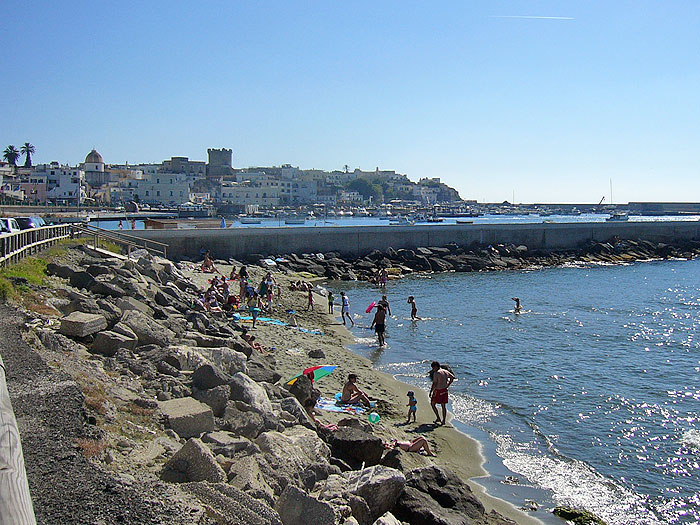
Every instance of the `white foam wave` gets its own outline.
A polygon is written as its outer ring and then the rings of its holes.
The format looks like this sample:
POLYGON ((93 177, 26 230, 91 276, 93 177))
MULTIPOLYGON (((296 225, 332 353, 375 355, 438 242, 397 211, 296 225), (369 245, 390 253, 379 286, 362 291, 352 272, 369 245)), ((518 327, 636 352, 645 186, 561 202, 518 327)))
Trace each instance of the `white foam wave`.
POLYGON ((696 451, 700 452, 700 430, 696 430, 692 429, 685 432, 682 436, 679 441, 681 444, 696 451))
POLYGON ((551 490, 557 503, 586 509, 592 512, 611 525, 653 525, 665 523, 650 508, 645 497, 623 487, 599 474, 582 462, 570 459, 549 456, 526 443, 516 443, 507 435, 494 435, 498 455, 503 458, 504 465, 514 472, 526 478, 532 483, 546 489, 551 490))

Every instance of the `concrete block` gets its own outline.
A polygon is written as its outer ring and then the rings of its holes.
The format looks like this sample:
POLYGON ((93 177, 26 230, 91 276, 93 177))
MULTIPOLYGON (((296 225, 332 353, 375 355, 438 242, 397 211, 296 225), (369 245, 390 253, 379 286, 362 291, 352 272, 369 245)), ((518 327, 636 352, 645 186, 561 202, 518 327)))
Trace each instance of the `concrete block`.
POLYGON ((210 407, 202 403, 191 397, 186 397, 169 400, 159 403, 161 411, 166 418, 171 429, 175 431, 180 437, 188 438, 198 436, 204 432, 210 432, 215 430, 215 425, 213 413, 210 407))
POLYGON ((103 315, 86 313, 75 311, 61 319, 61 324, 59 332, 65 335, 73 337, 84 337, 98 332, 105 329, 107 325, 106 319, 103 315))

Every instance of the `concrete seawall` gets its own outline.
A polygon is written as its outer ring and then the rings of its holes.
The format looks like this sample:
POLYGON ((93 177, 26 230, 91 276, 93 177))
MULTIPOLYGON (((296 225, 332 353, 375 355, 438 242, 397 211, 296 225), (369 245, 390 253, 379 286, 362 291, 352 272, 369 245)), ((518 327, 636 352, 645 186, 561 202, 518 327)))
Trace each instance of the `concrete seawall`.
POLYGON ((215 258, 241 257, 250 254, 262 254, 307 253, 337 251, 344 255, 361 256, 375 249, 385 250, 389 247, 411 249, 421 246, 441 246, 454 242, 461 245, 468 245, 474 242, 489 244, 509 243, 527 246, 531 249, 574 249, 589 241, 604 241, 616 236, 625 239, 640 239, 669 243, 692 239, 700 240, 700 222, 692 221, 653 222, 556 223, 518 224, 485 224, 406 226, 308 227, 151 230, 129 231, 132 235, 169 244, 168 257, 198 257, 202 248, 209 249, 215 258))

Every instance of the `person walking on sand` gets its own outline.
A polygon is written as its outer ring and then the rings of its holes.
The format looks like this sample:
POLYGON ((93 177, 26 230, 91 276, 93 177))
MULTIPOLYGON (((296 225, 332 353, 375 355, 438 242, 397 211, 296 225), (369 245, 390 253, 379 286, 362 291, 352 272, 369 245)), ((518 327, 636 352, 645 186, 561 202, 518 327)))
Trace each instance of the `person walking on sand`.
POLYGON ((334 311, 334 306, 333 302, 334 298, 333 294, 329 289, 327 297, 328 301, 328 313, 333 315, 334 311))
POLYGON ((430 391, 431 406, 436 416, 435 424, 441 425, 445 425, 447 412, 446 405, 449 401, 448 394, 448 389, 451 384, 455 380, 455 376, 449 370, 442 368, 439 362, 433 361, 431 365, 431 371, 432 383, 430 391), (436 405, 442 404, 442 419, 441 419, 436 405))
POLYGON ((309 310, 313 311, 314 309, 314 300, 313 293, 312 289, 308 289, 308 298, 307 311, 309 310))
POLYGON ((385 329, 386 311, 383 305, 378 304, 376 312, 370 328, 374 328, 378 338, 379 346, 381 347, 385 346, 385 340, 384 335, 385 329))
POLYGON ((411 320, 413 321, 421 319, 417 316, 417 307, 415 301, 414 296, 409 296, 408 299, 408 304, 411 304, 411 320))
POLYGON ((354 327, 354 322, 349 312, 349 300, 345 292, 341 292, 341 297, 342 303, 341 310, 341 314, 343 325, 346 325, 346 317, 350 322, 352 327, 354 327))
POLYGON ((353 373, 348 375, 348 380, 344 386, 342 392, 341 399, 341 403, 354 405, 363 404, 369 407, 371 403, 366 393, 359 389, 356 385, 357 379, 357 375, 353 373))

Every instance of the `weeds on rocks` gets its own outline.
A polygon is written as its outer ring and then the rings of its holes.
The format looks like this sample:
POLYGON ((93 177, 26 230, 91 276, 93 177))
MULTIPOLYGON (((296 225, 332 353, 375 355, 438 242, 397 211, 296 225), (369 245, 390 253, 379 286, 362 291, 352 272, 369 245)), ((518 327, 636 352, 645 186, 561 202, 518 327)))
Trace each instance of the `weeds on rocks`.
POLYGON ((109 445, 103 440, 98 440, 86 438, 79 438, 75 440, 75 445, 80 449, 82 454, 87 458, 91 458, 100 455, 109 445))

